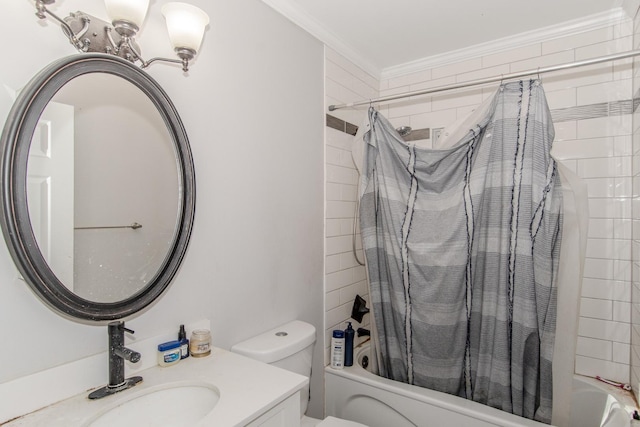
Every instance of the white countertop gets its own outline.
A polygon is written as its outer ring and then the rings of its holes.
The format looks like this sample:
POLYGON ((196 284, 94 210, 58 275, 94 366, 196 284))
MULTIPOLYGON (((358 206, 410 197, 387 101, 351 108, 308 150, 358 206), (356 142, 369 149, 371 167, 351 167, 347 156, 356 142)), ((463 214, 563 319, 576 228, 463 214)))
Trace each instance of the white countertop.
POLYGON ((134 374, 143 376, 143 382, 128 390, 97 400, 87 399, 88 392, 65 400, 14 420, 5 425, 12 426, 30 426, 65 427, 80 426, 97 413, 116 405, 121 401, 126 401, 150 388, 169 383, 189 381, 209 382, 219 390, 220 398, 213 410, 208 414, 201 424, 222 427, 243 426, 256 418, 270 408, 278 404, 308 385, 308 378, 222 349, 213 348, 211 356, 201 358, 189 357, 172 366, 164 367, 156 366, 134 374))

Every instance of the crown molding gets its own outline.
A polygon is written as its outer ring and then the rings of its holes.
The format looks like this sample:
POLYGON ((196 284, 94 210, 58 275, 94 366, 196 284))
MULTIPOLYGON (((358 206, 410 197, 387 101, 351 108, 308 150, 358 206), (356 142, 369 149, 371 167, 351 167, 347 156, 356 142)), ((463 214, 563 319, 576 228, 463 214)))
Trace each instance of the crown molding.
POLYGON ((629 18, 631 11, 640 0, 623 0, 623 6, 616 7, 608 11, 546 27, 444 53, 423 58, 413 61, 382 69, 376 66, 350 46, 346 44, 314 18, 305 12, 291 0, 261 0, 266 4, 334 50, 377 79, 382 80, 402 76, 461 61, 501 52, 556 38, 572 35, 608 26, 629 18))
POLYGON ((377 79, 381 73, 380 68, 376 66, 352 48, 343 42, 332 32, 325 27, 315 19, 305 12, 292 1, 288 0, 261 0, 266 4, 325 44, 352 62, 364 71, 377 79))
POLYGON ((453 63, 510 50, 540 42, 576 34, 605 27, 629 18, 626 12, 620 7, 608 11, 581 18, 503 38, 432 56, 386 68, 381 71, 380 76, 381 80, 402 76, 453 63))

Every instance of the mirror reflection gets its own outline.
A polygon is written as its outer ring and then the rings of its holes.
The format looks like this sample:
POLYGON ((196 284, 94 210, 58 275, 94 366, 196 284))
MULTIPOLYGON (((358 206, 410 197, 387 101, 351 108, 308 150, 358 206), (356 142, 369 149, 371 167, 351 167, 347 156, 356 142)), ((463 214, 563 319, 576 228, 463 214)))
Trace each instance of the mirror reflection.
POLYGON ((47 105, 36 127, 30 146, 27 170, 27 198, 30 220, 40 250, 57 278, 77 295, 91 301, 105 303, 121 301, 136 294, 152 282, 166 259, 177 232, 181 199, 181 182, 173 140, 162 117, 149 97, 128 80, 106 73, 90 73, 78 76, 64 85, 47 105))

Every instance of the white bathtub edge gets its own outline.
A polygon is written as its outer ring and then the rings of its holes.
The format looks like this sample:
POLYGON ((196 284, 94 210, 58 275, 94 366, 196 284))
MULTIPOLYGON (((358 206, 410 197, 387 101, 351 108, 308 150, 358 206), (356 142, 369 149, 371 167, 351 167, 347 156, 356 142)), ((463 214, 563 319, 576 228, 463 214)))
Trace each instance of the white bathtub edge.
MULTIPOLYGON (((411 385, 391 380, 374 374, 362 368, 357 362, 353 366, 344 368, 339 370, 333 369, 328 366, 325 368, 326 382, 330 381, 330 376, 337 376, 369 386, 384 390, 392 395, 400 396, 465 416, 472 416, 477 419, 493 425, 508 427, 539 427, 548 425, 521 417, 475 402, 432 390, 419 388, 411 385)), ((632 393, 589 377, 574 375, 574 389, 584 384, 585 389, 602 391, 605 395, 610 396, 629 414, 629 425, 631 425, 631 416, 638 406, 632 393)), ((359 361, 363 352, 368 351, 368 342, 355 349, 354 360, 359 361)))

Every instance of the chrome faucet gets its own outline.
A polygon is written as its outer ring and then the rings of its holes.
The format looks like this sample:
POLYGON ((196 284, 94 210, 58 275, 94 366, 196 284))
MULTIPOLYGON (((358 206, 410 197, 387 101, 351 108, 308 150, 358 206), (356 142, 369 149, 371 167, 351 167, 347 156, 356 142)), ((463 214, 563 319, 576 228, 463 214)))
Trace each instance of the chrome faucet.
POLYGON ((132 334, 135 332, 125 327, 122 321, 108 323, 109 351, 109 384, 89 394, 88 399, 98 399, 130 388, 136 385, 142 381, 142 376, 136 376, 126 379, 124 373, 124 361, 126 360, 136 364, 141 358, 140 353, 124 347, 124 331, 132 334))

